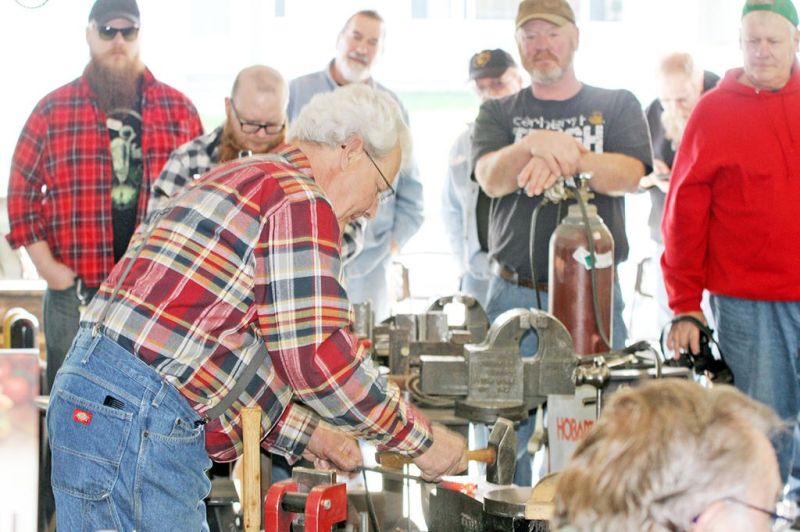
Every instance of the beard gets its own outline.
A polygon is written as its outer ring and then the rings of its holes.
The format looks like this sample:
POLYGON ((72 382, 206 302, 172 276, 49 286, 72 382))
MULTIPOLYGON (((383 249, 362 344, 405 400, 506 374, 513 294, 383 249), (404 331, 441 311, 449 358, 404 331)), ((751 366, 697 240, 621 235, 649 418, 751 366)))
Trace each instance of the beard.
POLYGON ((564 65, 562 65, 558 58, 550 52, 545 51, 538 54, 525 64, 526 69, 535 83, 543 85, 551 85, 561 80, 572 61, 572 54, 567 57, 564 65), (546 59, 555 64, 544 68, 537 66, 537 60, 546 59))
POLYGON ((270 141, 257 149, 252 149, 240 143, 231 132, 227 122, 223 129, 220 141, 219 150, 219 162, 220 164, 240 157, 240 152, 245 151, 249 151, 253 154, 261 154, 270 152, 276 147, 284 142, 285 136, 285 129, 278 134, 270 141))
POLYGON ((690 116, 679 113, 671 113, 666 110, 662 112, 661 119, 662 124, 664 127, 665 137, 672 142, 673 147, 677 147, 685 130, 689 117, 690 116))
POLYGON ((117 109, 136 109, 139 103, 141 82, 144 65, 136 58, 119 67, 112 67, 104 63, 102 59, 93 55, 86 71, 87 81, 95 94, 100 108, 107 112, 117 109))
POLYGON ((369 60, 365 55, 357 52, 351 52, 348 56, 341 61, 337 61, 337 67, 344 78, 350 83, 358 83, 366 80, 371 76, 370 68, 364 64, 369 60))

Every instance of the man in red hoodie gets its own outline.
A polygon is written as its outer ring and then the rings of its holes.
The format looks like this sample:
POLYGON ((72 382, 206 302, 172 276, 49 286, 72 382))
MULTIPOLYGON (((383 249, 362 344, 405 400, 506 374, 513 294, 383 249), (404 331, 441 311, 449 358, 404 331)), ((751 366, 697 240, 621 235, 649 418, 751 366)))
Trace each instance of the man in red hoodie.
MULTIPOLYGON (((740 39, 744 67, 729 71, 718 87, 701 98, 689 121, 675 161, 662 226, 666 250, 661 260, 671 309, 678 317, 688 315, 705 322, 700 306, 703 288, 710 291, 722 349, 734 375, 735 383, 742 391, 774 408, 781 417, 794 426, 800 407, 800 225, 796 220, 800 204, 800 66, 797 61, 798 43, 798 14, 791 0, 747 0, 743 9, 740 39)), ((678 321, 672 328, 667 342, 672 349, 699 352, 699 330, 690 321, 678 321)), ((789 433, 776 443, 784 480, 791 469, 794 444, 789 433)), ((793 476, 800 477, 798 463, 793 476)))

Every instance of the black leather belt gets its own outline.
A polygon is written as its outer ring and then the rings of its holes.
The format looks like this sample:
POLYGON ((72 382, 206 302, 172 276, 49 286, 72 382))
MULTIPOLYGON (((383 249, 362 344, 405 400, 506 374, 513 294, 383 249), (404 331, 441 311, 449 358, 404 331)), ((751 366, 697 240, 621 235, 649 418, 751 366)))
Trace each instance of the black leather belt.
POLYGON ((517 273, 510 268, 496 261, 492 261, 492 272, 507 282, 530 289, 535 289, 541 292, 548 292, 548 283, 540 282, 535 283, 533 280, 519 277, 517 273))

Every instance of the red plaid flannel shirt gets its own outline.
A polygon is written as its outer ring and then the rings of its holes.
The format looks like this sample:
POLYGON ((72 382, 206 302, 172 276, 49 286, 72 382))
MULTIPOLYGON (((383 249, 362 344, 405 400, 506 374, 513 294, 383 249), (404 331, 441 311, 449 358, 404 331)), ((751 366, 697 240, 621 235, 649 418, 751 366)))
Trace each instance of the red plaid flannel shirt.
MULTIPOLYGON (((91 287, 99 286, 114 266, 111 191, 113 172, 105 113, 98 107, 84 75, 50 93, 39 102, 24 127, 14 153, 8 192, 8 211, 11 232, 6 237, 12 247, 24 246, 46 240, 54 257, 71 268, 91 287)), ((173 149, 201 134, 202 127, 196 108, 184 94, 156 80, 148 69, 143 74, 141 109, 142 120, 143 182, 139 197, 137 223, 144 217, 152 183, 158 176, 173 149)))
POLYGON ((432 445, 430 422, 403 398, 398 388, 383 378, 350 331, 350 307, 340 280, 339 228, 333 208, 312 177, 309 160, 298 148, 286 144, 272 151, 287 161, 236 160, 220 166, 192 183, 193 189, 182 194, 158 220, 143 245, 147 227, 141 225, 126 253, 92 301, 82 319, 83 326, 91 326, 102 319, 101 331, 157 370, 202 416, 215 407, 245 378, 249 364, 259 364, 257 372, 223 415, 211 419, 205 428, 207 452, 217 460, 231 460, 241 453, 240 408, 256 404, 263 408, 264 447, 295 460, 303 451, 319 417, 351 433, 371 438, 380 448, 420 455, 432 445), (297 400, 317 413, 317 417, 292 403, 297 400), (117 284, 121 288, 102 315, 117 284), (135 261, 121 284, 119 280, 135 257, 135 261), (263 362, 259 362, 261 346, 266 348, 263 362))

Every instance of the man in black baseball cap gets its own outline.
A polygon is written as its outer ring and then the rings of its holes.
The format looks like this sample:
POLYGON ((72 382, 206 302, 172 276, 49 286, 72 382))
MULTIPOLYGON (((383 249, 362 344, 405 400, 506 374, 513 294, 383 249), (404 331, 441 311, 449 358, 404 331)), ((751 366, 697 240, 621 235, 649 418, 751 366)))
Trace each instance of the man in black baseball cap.
MULTIPOLYGON (((12 160, 8 189, 9 241, 13 248, 24 247, 47 285, 43 306, 43 327, 47 357, 46 390, 50 390, 79 326, 80 308, 89 301, 127 247, 135 228, 143 220, 151 186, 173 150, 203 132, 197 109, 184 94, 158 81, 140 60, 139 11, 136 0, 97 0, 91 8, 85 33, 90 59, 81 76, 45 95, 33 111, 22 132, 12 160)), ((113 528, 108 526, 77 525, 85 516, 78 490, 66 487, 57 494, 59 530, 113 528)), ((50 521, 54 503, 49 481, 50 464, 47 458, 41 473, 40 522, 50 521)), ((56 452, 53 461, 53 486, 65 487, 79 476, 63 468, 65 455, 56 452)))
POLYGON ((99 26, 107 26, 111 20, 119 18, 126 19, 138 28, 140 24, 140 15, 138 6, 136 0, 97 0, 90 11, 89 18, 90 22, 94 21, 99 26))
POLYGON ((516 92, 521 88, 521 77, 513 57, 507 52, 501 49, 479 51, 471 57, 469 65, 469 79, 475 82, 474 88, 482 103, 488 99, 500 97, 516 92), (508 86, 516 88, 512 91, 507 90, 508 86))
MULTIPOLYGON (((489 200, 472 177, 472 167, 470 159, 473 125, 469 124, 456 140, 450 151, 448 173, 442 193, 442 208, 444 224, 451 245, 451 249, 459 269, 459 290, 476 298, 484 308, 490 273, 487 252, 488 210, 489 200)), ((508 52, 500 49, 487 50, 474 53, 469 62, 469 78, 473 89, 482 103, 490 99, 499 98, 518 92, 522 86, 522 79, 514 60, 508 52)))

